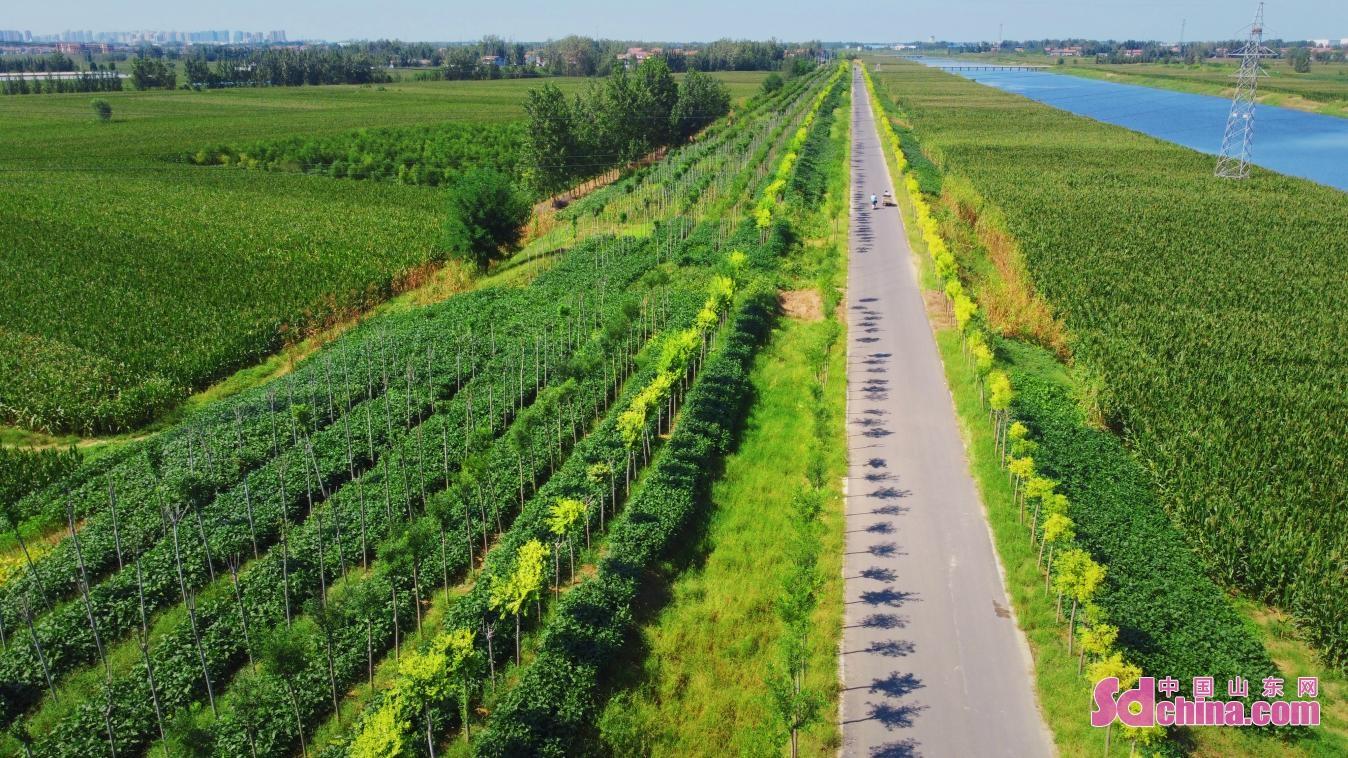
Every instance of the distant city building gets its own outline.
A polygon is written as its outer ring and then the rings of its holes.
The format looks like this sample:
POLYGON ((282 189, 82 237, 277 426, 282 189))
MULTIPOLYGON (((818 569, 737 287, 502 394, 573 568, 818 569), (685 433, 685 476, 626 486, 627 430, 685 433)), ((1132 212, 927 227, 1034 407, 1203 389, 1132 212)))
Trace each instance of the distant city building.
POLYGON ((143 30, 119 32, 96 32, 89 30, 65 30, 57 34, 33 34, 29 31, 0 30, 0 43, 75 44, 109 44, 133 46, 149 44, 279 44, 286 43, 288 39, 285 30, 274 30, 266 32, 251 32, 226 30, 178 31, 143 30))

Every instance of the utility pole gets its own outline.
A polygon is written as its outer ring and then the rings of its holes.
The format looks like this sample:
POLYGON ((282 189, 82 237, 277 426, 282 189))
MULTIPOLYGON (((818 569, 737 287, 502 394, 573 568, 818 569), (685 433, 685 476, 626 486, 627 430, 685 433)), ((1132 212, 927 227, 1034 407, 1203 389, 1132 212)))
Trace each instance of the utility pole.
POLYGON ((1184 42, 1187 23, 1187 18, 1182 20, 1178 46, 1180 51, 1178 51, 1182 61, 1184 60, 1184 42))
POLYGON ((1239 71, 1236 75, 1236 86, 1214 175, 1221 178, 1242 179, 1249 177, 1249 161, 1254 132, 1254 115, 1256 102, 1257 80, 1260 70, 1260 58, 1273 56, 1273 52, 1263 45, 1263 29, 1264 3, 1260 2, 1246 45, 1232 55, 1241 60, 1239 71))

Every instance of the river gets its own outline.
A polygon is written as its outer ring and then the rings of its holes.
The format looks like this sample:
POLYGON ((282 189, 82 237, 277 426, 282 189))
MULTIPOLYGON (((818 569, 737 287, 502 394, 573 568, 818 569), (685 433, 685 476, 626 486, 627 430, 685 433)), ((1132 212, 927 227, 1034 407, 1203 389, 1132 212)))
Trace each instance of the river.
MULTIPOLYGON (((923 58, 917 62, 951 71, 983 84, 1011 92, 1083 116, 1124 127, 1210 154, 1219 152, 1230 103, 1229 99, 1119 83, 1043 71, 988 71, 962 67, 960 60, 923 58)), ((1273 106, 1258 105, 1255 115, 1255 133, 1250 162, 1262 167, 1348 191, 1348 119, 1273 106)))

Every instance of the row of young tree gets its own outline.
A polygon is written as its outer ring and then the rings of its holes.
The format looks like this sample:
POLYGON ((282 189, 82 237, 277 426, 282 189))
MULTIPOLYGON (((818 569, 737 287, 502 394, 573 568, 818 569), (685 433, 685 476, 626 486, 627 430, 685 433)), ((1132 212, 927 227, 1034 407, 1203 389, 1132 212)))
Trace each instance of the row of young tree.
POLYGON ((531 91, 525 104, 530 126, 525 162, 532 187, 543 194, 553 194, 585 178, 641 158, 657 148, 685 140, 730 111, 730 95, 725 83, 698 72, 691 72, 678 84, 664 58, 649 58, 634 70, 616 69, 606 79, 569 99, 560 89, 550 84, 531 91))
POLYGON ((123 90, 123 81, 115 72, 91 71, 84 71, 75 76, 56 76, 50 73, 43 76, 24 78, 7 78, 0 81, 0 95, 50 94, 100 92, 114 92, 123 90))
POLYGON ((30 72, 34 73, 51 72, 69 72, 76 71, 78 67, 74 61, 63 53, 55 51, 45 56, 12 56, 0 55, 0 72, 30 72))

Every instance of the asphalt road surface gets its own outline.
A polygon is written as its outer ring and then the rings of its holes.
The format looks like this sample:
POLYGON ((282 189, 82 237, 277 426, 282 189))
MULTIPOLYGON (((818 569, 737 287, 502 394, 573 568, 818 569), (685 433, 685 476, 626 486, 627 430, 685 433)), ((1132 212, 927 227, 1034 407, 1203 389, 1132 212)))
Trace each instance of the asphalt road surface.
POLYGON ((849 476, 847 481, 844 634, 841 654, 844 686, 841 707, 844 756, 1039 756, 1053 754, 1052 742, 1036 706, 1029 650, 1013 618, 981 503, 970 474, 942 364, 927 317, 898 208, 871 209, 869 197, 893 188, 881 151, 876 125, 862 77, 853 71, 852 216, 847 304, 849 324, 848 387, 849 476))

